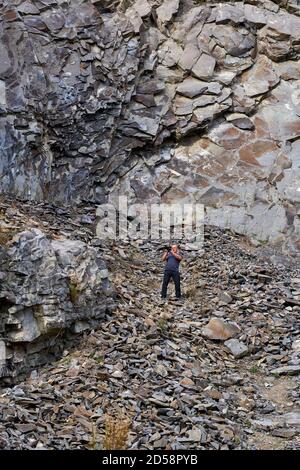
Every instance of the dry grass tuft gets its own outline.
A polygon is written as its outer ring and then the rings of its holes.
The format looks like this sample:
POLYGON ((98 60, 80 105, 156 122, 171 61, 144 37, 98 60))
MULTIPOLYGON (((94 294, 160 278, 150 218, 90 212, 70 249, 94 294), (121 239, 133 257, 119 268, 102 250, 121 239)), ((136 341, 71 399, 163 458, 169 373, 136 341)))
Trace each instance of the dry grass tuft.
POLYGON ((90 450, 101 450, 101 448, 99 444, 98 435, 97 429, 95 425, 93 423, 92 428, 92 434, 91 439, 87 447, 90 450))
POLYGON ((7 230, 9 229, 3 230, 0 226, 0 245, 4 246, 7 245, 18 232, 17 230, 7 230))
POLYGON ((157 320, 157 324, 156 325, 159 330, 163 333, 167 333, 166 332, 168 329, 168 322, 166 318, 162 317, 161 317, 157 320))
POLYGON ((198 287, 194 285, 187 287, 185 292, 186 296, 186 297, 190 298, 194 298, 198 297, 199 291, 198 287))
POLYGON ((70 296, 71 302, 74 304, 76 304, 79 297, 80 293, 76 285, 72 283, 69 284, 70 296))
POLYGON ((69 275, 69 283, 70 299, 73 304, 76 304, 80 296, 79 280, 78 279, 76 274, 74 273, 73 273, 69 275))
POLYGON ((130 428, 131 424, 131 420, 122 413, 120 412, 114 417, 108 414, 105 421, 105 436, 103 446, 103 450, 126 450, 128 445, 128 441, 130 428))

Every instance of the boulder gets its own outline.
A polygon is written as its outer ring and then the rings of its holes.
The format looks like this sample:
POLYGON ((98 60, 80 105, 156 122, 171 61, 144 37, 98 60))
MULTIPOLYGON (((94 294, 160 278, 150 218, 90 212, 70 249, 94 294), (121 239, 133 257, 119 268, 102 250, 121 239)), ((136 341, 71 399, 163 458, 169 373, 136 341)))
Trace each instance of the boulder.
POLYGON ((226 341, 225 341, 224 345, 225 345, 233 356, 237 359, 243 357, 248 354, 248 350, 247 346, 242 343, 236 339, 230 339, 226 341))
POLYGON ((61 238, 53 240, 36 228, 18 233, 0 251, 1 268, 0 275, 1 280, 0 289, 0 362, 3 376, 15 376, 30 368, 46 361, 50 351, 54 356, 61 351, 64 345, 64 336, 99 327, 106 314, 114 308, 114 294, 108 278, 108 271, 97 250, 80 241, 61 238))
POLYGON ((202 335, 210 339, 215 340, 220 340, 225 341, 235 336, 240 333, 240 329, 234 324, 226 322, 219 318, 211 318, 209 322, 202 330, 202 335))

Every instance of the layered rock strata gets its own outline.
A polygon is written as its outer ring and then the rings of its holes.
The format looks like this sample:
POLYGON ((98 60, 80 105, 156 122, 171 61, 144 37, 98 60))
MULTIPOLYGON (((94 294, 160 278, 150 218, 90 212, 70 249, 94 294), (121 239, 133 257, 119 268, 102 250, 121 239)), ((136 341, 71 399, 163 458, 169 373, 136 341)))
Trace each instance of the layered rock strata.
POLYGON ((61 353, 66 343, 66 339, 84 331, 91 330, 99 326, 105 317, 114 307, 114 294, 108 278, 108 271, 100 254, 96 249, 78 240, 73 240, 59 236, 52 240, 36 227, 16 234, 11 240, 8 231, 1 231, 2 239, 0 243, 0 377, 12 378, 28 369, 49 361, 61 353), (5 233, 9 240, 4 240, 5 233))
POLYGON ((299 6, 296 0, 283 1, 207 2, 188 0, 83 1, 5 0, 0 8, 0 132, 1 138, 0 189, 23 198, 54 201, 58 204, 85 201, 100 203, 105 201, 108 193, 126 193, 134 200, 165 202, 183 200, 202 202, 206 205, 208 222, 249 235, 257 242, 286 241, 288 250, 299 250, 299 204, 300 200, 299 143, 300 70, 299 66, 300 28, 299 6))

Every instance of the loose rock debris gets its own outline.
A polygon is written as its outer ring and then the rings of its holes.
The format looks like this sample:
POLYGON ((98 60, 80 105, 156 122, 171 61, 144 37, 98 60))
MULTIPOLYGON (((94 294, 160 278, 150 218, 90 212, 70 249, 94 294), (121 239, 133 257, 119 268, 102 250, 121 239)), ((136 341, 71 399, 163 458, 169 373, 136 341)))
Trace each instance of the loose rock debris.
MULTIPOLYGON (((106 263, 117 294, 117 310, 107 316, 98 330, 87 333, 56 362, 35 370, 24 380, 11 387, 3 386, 0 396, 0 447, 7 449, 100 449, 104 447, 107 417, 125 416, 130 423, 125 447, 129 449, 249 449, 270 448, 299 449, 300 411, 299 387, 300 357, 299 346, 300 316, 298 303, 300 298, 300 276, 298 268, 290 263, 276 265, 239 237, 212 227, 206 227, 204 254, 187 252, 181 268, 185 298, 180 302, 174 301, 171 289, 167 303, 160 300, 160 287, 163 268, 161 257, 163 247, 160 243, 138 242, 114 246, 98 246, 106 263), (211 339, 204 331, 215 324, 234 329, 232 338, 211 339)), ((96 246, 86 230, 83 236, 96 246)))

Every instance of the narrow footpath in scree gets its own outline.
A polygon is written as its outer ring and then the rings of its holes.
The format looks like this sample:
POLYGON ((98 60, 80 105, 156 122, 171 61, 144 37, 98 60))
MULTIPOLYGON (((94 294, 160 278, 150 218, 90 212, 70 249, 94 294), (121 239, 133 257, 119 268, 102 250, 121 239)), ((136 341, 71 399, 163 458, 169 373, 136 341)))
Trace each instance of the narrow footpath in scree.
POLYGON ((128 449, 300 449, 300 340, 300 270, 281 264, 273 265, 268 257, 263 257, 242 238, 217 229, 207 228, 203 256, 187 252, 181 266, 184 300, 179 303, 173 300, 173 285, 169 285, 169 301, 163 304, 159 298, 163 268, 161 260, 162 246, 154 243, 138 243, 105 248, 103 252, 117 292, 118 308, 103 324, 99 330, 85 335, 55 363, 36 370, 24 381, 13 387, 0 390, 0 447, 8 449, 97 449, 103 446, 107 415, 128 418, 128 449))

